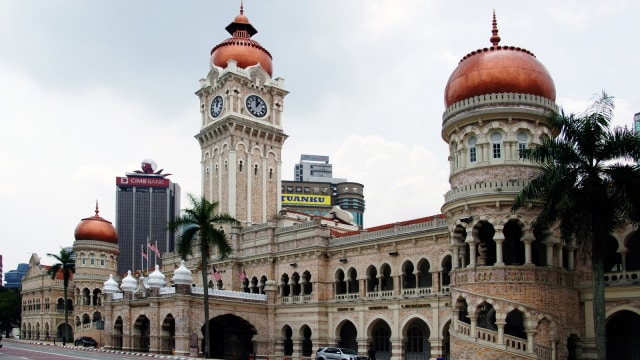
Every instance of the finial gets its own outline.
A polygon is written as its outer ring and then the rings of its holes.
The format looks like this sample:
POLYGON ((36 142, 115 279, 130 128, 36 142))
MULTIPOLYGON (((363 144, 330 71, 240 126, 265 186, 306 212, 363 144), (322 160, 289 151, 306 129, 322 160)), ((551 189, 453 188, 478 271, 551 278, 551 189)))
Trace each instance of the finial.
POLYGON ((243 15, 243 0, 241 0, 240 14, 243 15))
POLYGON ((96 205, 95 212, 95 216, 98 216, 99 212, 98 200, 96 198, 96 205))
POLYGON ((492 31, 492 35, 490 39, 491 43, 493 44, 493 48, 497 48, 499 43, 501 39, 499 35, 498 34, 497 22, 496 18, 495 9, 493 11, 492 31))

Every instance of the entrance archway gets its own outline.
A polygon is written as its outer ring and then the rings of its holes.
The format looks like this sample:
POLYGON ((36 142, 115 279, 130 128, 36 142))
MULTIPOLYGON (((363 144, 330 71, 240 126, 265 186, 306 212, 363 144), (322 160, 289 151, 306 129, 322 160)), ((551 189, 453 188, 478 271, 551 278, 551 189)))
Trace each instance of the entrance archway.
POLYGON ((136 320, 134 324, 133 333, 133 341, 132 345, 133 351, 144 352, 149 352, 150 344, 150 320, 144 315, 140 315, 136 320))
POLYGON ((636 359, 640 357, 640 329, 637 325, 640 321, 640 315, 634 312, 627 310, 622 310, 614 314, 607 320, 606 329, 606 341, 607 359, 636 359))
MULTIPOLYGON (((211 349, 210 353, 213 358, 243 360, 248 359, 250 354, 254 352, 253 336, 257 334, 256 328, 249 322, 237 316, 230 314, 227 314, 213 318, 209 322, 209 327, 210 331, 209 342, 211 349)), ((204 325, 201 330, 204 335, 204 325)))
POLYGON ((112 344, 113 348, 118 350, 122 350, 123 344, 123 321, 121 317, 118 317, 115 322, 114 325, 114 331, 113 335, 112 344))
POLYGON ((175 321, 174 317, 169 313, 165 318, 162 324, 161 331, 161 336, 160 349, 162 353, 171 353, 175 348, 175 321))
POLYGON ((340 347, 349 348, 358 351, 357 332, 356 328, 353 323, 349 321, 345 321, 340 327, 339 332, 339 336, 340 340, 338 346, 340 347))
POLYGON ((431 345, 429 340, 430 336, 430 330, 427 324, 423 320, 415 319, 409 322, 405 328, 403 333, 405 357, 406 360, 427 360, 431 358, 431 345))

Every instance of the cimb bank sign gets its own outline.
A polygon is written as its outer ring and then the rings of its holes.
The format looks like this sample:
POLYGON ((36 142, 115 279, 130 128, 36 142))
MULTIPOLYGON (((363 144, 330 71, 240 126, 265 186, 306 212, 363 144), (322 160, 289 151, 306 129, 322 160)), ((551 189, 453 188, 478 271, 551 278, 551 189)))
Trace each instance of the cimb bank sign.
POLYGON ((289 194, 281 194, 281 201, 282 205, 291 205, 314 206, 331 206, 331 196, 325 195, 311 195, 289 194))

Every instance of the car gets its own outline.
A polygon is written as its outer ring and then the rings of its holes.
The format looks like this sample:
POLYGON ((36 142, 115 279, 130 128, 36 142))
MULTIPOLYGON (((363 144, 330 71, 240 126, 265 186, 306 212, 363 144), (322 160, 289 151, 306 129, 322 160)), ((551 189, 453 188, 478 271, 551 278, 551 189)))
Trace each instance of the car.
POLYGON ((96 340, 90 337, 84 336, 76 338, 73 345, 77 346, 92 347, 97 347, 98 344, 96 340))
POLYGON ((358 355, 357 351, 349 348, 331 347, 322 347, 317 350, 315 360, 361 360, 368 358, 361 356, 358 355))

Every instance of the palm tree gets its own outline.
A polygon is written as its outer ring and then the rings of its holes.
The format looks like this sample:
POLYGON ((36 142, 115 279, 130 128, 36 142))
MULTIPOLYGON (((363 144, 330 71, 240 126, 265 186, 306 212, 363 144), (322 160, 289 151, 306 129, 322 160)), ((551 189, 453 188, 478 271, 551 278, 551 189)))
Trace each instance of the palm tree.
POLYGON ((218 202, 210 202, 203 197, 197 198, 188 193, 192 208, 182 209, 182 215, 169 223, 169 227, 171 231, 181 230, 180 240, 177 245, 178 252, 184 261, 188 255, 193 255, 192 250, 194 246, 198 245, 201 258, 201 266, 203 286, 205 326, 203 351, 206 357, 210 357, 209 334, 209 309, 207 284, 208 270, 208 259, 212 256, 213 246, 217 247, 217 253, 220 259, 226 259, 233 250, 222 227, 223 224, 238 225, 239 221, 227 214, 217 214, 218 202), (200 239, 198 243, 196 236, 200 239))
POLYGON ((51 279, 55 279, 60 272, 63 278, 64 294, 64 305, 65 327, 65 333, 63 337, 63 345, 66 345, 66 342, 70 337, 69 331, 67 295, 69 282, 72 278, 72 274, 75 273, 75 253, 73 249, 69 249, 61 248, 59 255, 49 253, 48 256, 55 258, 58 262, 50 267, 47 271, 47 274, 51 276, 51 279))
POLYGON ((638 225, 640 218, 640 169, 637 164, 640 154, 640 138, 630 129, 618 127, 611 128, 614 99, 603 92, 584 113, 579 115, 560 113, 549 117, 549 123, 555 134, 560 134, 554 139, 545 139, 541 145, 524 151, 522 157, 540 164, 540 171, 518 195, 512 207, 513 211, 528 203, 536 202, 543 208, 531 226, 547 229, 553 226, 558 227, 562 241, 567 242, 574 240, 581 254, 591 259, 592 271, 593 308, 597 355, 600 360, 606 359, 605 299, 604 287, 605 255, 606 242, 612 235, 615 228, 627 221, 638 225))

